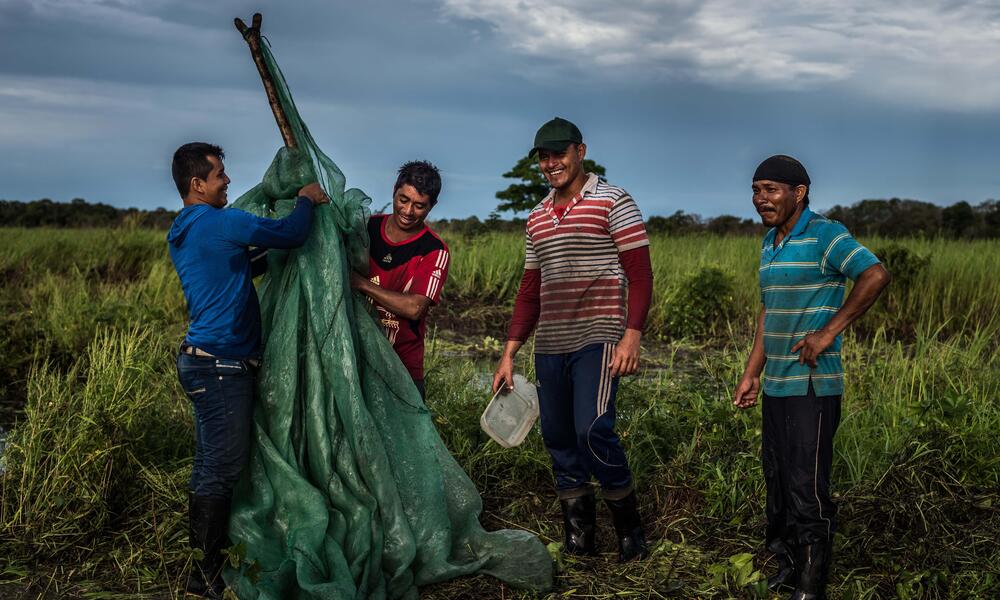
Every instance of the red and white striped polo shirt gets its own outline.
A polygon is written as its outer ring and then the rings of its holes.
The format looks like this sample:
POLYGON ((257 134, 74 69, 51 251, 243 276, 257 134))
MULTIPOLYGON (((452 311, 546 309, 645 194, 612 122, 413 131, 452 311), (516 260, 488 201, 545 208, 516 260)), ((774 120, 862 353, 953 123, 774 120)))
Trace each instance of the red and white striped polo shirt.
POLYGON ((553 207, 554 190, 529 214, 526 227, 526 250, 525 269, 541 269, 540 313, 535 336, 535 353, 570 353, 592 343, 617 343, 624 333, 626 310, 625 298, 626 280, 618 253, 649 245, 641 214, 633 198, 622 188, 611 185, 590 173, 588 180, 579 194, 568 205, 562 217, 558 217, 553 207))

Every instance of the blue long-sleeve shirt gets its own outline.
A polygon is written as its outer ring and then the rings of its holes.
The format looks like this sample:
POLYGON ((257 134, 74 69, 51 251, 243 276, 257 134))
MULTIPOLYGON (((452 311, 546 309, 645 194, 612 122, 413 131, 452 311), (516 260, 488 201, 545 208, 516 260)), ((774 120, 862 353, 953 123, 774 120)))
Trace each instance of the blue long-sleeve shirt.
POLYGON ((179 277, 187 303, 190 323, 185 342, 216 356, 237 359, 251 359, 260 357, 261 322, 258 298, 252 283, 250 247, 293 248, 304 244, 311 226, 314 205, 308 198, 299 197, 292 213, 282 219, 265 219, 238 209, 220 209, 205 205, 186 206, 175 220, 167 237, 171 258, 179 277))

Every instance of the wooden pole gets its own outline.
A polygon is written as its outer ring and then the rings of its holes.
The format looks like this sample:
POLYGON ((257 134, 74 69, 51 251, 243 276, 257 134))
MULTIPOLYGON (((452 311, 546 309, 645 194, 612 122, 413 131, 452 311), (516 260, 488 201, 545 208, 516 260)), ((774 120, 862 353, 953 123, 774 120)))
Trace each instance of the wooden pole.
POLYGON ((254 13, 252 20, 252 26, 248 27, 240 18, 233 19, 237 29, 243 36, 249 46, 251 55, 261 77, 268 100, 286 147, 295 149, 298 145, 293 131, 284 112, 272 77, 265 64, 261 48, 260 30, 262 21, 262 13, 254 13))

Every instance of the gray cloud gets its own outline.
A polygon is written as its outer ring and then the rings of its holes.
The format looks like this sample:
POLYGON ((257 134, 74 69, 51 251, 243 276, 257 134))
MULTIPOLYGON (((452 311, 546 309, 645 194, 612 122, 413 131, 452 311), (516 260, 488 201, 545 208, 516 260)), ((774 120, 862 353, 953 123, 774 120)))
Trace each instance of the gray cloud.
POLYGON ((1000 108, 1000 80, 994 76, 1000 66, 1000 28, 996 27, 998 7, 986 2, 961 3, 933 0, 898 3, 885 0, 845 0, 838 2, 787 0, 754 3, 741 0, 672 1, 626 0, 614 3, 592 0, 443 0, 443 12, 449 17, 487 23, 498 39, 526 56, 586 69, 600 68, 602 76, 634 78, 638 73, 652 79, 691 79, 729 88, 809 89, 846 88, 863 97, 874 97, 893 103, 941 108, 982 110, 1000 108))
POLYGON ((198 138, 223 144, 235 194, 257 183, 280 142, 247 50, 232 26, 232 18, 264 10, 266 32, 312 133, 348 176, 348 184, 366 190, 380 207, 390 194, 394 169, 406 159, 427 158, 442 166, 446 190, 435 216, 486 215, 497 203, 492 194, 509 183, 500 177, 523 154, 538 123, 558 113, 581 123, 595 159, 638 198, 649 215, 682 209, 709 214, 745 210, 746 173, 762 157, 779 151, 800 155, 815 175, 817 205, 871 196, 908 195, 939 202, 995 196, 996 178, 989 151, 1000 131, 991 74, 997 59, 989 23, 997 21, 984 5, 916 4, 900 10, 848 0, 834 8, 815 2, 748 5, 731 0, 677 1, 518 0, 372 1, 320 0, 264 5, 244 0, 0 0, 0 198, 79 197, 126 206, 177 206, 168 171, 170 153, 178 144, 198 138))

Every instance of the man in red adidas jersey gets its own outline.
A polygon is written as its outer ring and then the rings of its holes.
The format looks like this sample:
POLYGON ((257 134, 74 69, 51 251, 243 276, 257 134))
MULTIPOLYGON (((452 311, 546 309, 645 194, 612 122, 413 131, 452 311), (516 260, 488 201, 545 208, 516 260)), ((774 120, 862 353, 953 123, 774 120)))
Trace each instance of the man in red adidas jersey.
POLYGON ((621 562, 646 556, 647 548, 629 466, 614 427, 618 377, 638 371, 641 334, 651 300, 652 276, 647 238, 639 207, 626 191, 582 170, 587 148, 576 125, 557 117, 538 129, 531 155, 537 154, 540 168, 552 188, 546 198, 530 212, 527 223, 525 267, 504 352, 494 375, 493 390, 512 382, 514 356, 535 327, 535 367, 537 376, 543 439, 551 457, 564 520, 566 551, 579 554, 595 554, 596 504, 590 478, 596 478, 613 519, 621 562))
POLYGON ((382 324, 390 341, 423 397, 425 395, 423 367, 426 315, 431 305, 439 302, 449 265, 449 253, 445 242, 426 226, 425 219, 437 201, 441 188, 441 179, 437 168, 427 161, 414 161, 404 164, 399 170, 393 193, 393 212, 388 215, 374 215, 368 221, 368 231, 370 242, 369 279, 352 272, 351 285, 370 297, 377 307, 382 324))

